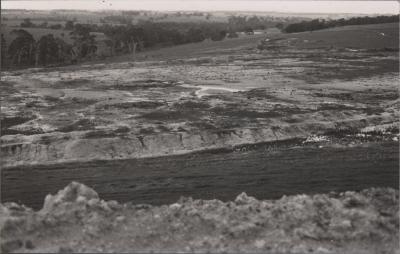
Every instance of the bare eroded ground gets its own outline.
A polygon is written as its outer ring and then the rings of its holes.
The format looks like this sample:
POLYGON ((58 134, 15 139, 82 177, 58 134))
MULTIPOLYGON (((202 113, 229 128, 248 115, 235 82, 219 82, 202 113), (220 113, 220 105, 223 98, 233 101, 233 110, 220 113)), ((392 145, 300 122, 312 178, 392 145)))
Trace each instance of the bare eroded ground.
MULTIPOLYGON (((2 162, 5 167, 20 165, 43 164, 104 159, 122 159, 177 154, 207 149, 320 135, 330 131, 342 129, 357 131, 369 126, 395 126, 398 118, 398 53, 384 46, 393 43, 394 38, 382 39, 380 48, 368 49, 361 48, 355 49, 344 47, 338 42, 334 46, 327 41, 310 40, 319 34, 307 33, 280 38, 278 34, 267 38, 265 50, 257 50, 256 45, 243 47, 238 43, 237 47, 225 48, 217 47, 214 52, 205 46, 204 56, 160 61, 147 61, 90 65, 53 69, 35 69, 3 73, 1 94, 2 100, 2 162)), ((396 36, 398 25, 385 23, 386 36, 396 36)), ((369 32, 373 36, 380 36, 373 25, 369 32)))

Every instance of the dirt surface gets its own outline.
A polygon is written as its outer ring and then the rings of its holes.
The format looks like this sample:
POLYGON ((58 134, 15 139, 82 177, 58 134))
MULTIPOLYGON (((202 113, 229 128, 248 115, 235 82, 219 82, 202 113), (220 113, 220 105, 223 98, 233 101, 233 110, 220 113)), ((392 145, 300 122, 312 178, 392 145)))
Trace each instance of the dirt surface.
POLYGON ((176 203, 160 206, 151 206, 100 200, 96 191, 74 181, 54 196, 47 195, 43 208, 37 212, 14 203, 8 203, 0 206, 1 248, 3 252, 69 253, 74 252, 148 252, 152 251, 234 253, 369 253, 398 253, 399 201, 399 191, 390 188, 368 189, 358 192, 333 193, 309 196, 305 195, 285 196, 278 200, 258 200, 243 193, 237 196, 234 201, 224 202, 217 200, 194 200, 190 198, 182 198, 176 203))
POLYGON ((331 137, 317 137, 321 141, 311 140, 306 141, 296 140, 262 144, 210 151, 182 155, 107 161, 95 161, 83 163, 71 163, 52 165, 36 165, 4 169, 2 173, 1 198, 3 202, 13 201, 37 209, 43 207, 43 198, 49 193, 54 193, 72 181, 78 181, 96 190, 103 199, 121 202, 132 201, 155 205, 169 204, 184 196, 202 199, 218 199, 224 201, 232 200, 242 192, 260 199, 277 199, 284 195, 326 193, 333 191, 356 191, 372 187, 389 187, 397 189, 399 185, 399 154, 398 143, 393 141, 377 142, 365 142, 365 137, 351 137, 351 142, 339 142, 331 137))

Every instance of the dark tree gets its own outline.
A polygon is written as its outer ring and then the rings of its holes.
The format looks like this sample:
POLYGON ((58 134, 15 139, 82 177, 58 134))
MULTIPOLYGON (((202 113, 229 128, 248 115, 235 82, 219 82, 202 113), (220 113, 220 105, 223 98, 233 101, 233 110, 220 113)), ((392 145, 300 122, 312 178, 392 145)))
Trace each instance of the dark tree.
POLYGON ((24 65, 29 65, 33 63, 34 48, 35 42, 35 41, 32 35, 28 32, 22 29, 18 29, 20 30, 14 30, 10 33, 17 35, 17 36, 11 43, 8 49, 8 54, 11 58, 12 60, 11 62, 19 66, 24 65))
POLYGON ((91 56, 95 52, 97 48, 95 44, 95 35, 90 34, 91 29, 89 25, 75 24, 74 29, 72 32, 70 32, 71 37, 74 41, 74 54, 78 59, 80 58, 84 58, 88 56, 91 56))
POLYGON ((65 30, 73 30, 74 28, 74 21, 69 20, 69 22, 68 20, 65 24, 65 30))
POLYGON ((303 21, 299 23, 294 23, 287 26, 283 31, 289 33, 298 32, 311 31, 323 29, 333 27, 349 25, 358 25, 371 24, 388 23, 399 22, 399 15, 394 15, 392 16, 387 16, 367 17, 369 16, 361 17, 355 17, 348 19, 328 20, 320 19, 316 19, 309 21, 303 21))
POLYGON ((1 56, 0 54, 1 60, 1 66, 5 66, 6 62, 7 54, 7 48, 6 41, 3 34, 1 34, 1 56))
POLYGON ((49 28, 52 29, 62 29, 62 25, 60 24, 53 24, 55 25, 50 25, 49 28))
POLYGON ((249 35, 253 35, 254 33, 253 29, 250 27, 246 27, 244 31, 245 33, 249 35))
POLYGON ((238 36, 238 34, 236 32, 232 31, 228 33, 227 37, 230 38, 237 38, 238 36))
POLYGON ((282 23, 278 23, 274 26, 277 28, 282 31, 284 28, 284 24, 282 23))
POLYGON ((24 19, 22 23, 20 25, 21 27, 26 28, 34 27, 35 26, 31 21, 29 18, 25 18, 27 19, 24 19))
POLYGON ((44 22, 40 24, 39 27, 42 28, 47 28, 48 24, 48 22, 44 22))
POLYGON ((53 34, 49 34, 41 37, 37 43, 36 55, 36 59, 35 60, 36 64, 46 65, 50 63, 53 63, 58 61, 58 52, 59 54, 58 46, 57 42, 54 37, 53 34))
POLYGON ((200 42, 205 40, 206 38, 202 30, 198 28, 197 29, 193 28, 192 28, 187 32, 186 37, 186 41, 189 42, 200 42))

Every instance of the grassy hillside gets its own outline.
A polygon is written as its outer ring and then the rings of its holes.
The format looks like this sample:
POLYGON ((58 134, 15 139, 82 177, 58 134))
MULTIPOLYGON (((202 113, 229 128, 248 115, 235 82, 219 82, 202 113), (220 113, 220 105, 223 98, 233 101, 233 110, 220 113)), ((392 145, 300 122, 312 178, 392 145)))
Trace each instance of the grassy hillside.
POLYGON ((366 49, 377 49, 386 47, 391 48, 399 48, 399 23, 384 23, 386 24, 359 25, 339 27, 309 32, 304 32, 280 35, 280 38, 289 39, 298 39, 296 46, 308 48, 323 47, 340 47, 366 49))
MULTIPOLYGON (((267 32, 266 34, 249 36, 233 39, 226 39, 222 41, 215 42, 211 41, 181 45, 142 52, 137 55, 137 60, 163 60, 195 57, 207 55, 215 55, 233 51, 240 48, 251 48, 256 46, 258 42, 264 39, 269 39, 273 45, 278 40, 280 45, 289 46, 300 49, 325 48, 339 48, 378 49, 389 48, 399 49, 399 23, 387 23, 385 24, 362 25, 354 26, 347 26, 322 30, 311 32, 307 32, 287 34, 272 32, 267 32)), ((130 61, 132 56, 119 56, 106 61, 130 61)))

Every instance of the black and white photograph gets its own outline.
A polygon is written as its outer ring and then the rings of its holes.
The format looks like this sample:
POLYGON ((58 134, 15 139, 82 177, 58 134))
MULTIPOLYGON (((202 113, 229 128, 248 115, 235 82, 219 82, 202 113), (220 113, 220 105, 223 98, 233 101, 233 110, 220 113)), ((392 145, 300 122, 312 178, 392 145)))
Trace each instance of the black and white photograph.
POLYGON ((400 121, 399 74, 399 1, 272 0, 2 0, 1 4, 0 159, 0 253, 181 253, 350 254, 399 254, 399 125, 400 121))

